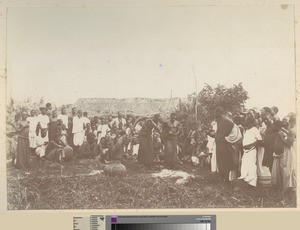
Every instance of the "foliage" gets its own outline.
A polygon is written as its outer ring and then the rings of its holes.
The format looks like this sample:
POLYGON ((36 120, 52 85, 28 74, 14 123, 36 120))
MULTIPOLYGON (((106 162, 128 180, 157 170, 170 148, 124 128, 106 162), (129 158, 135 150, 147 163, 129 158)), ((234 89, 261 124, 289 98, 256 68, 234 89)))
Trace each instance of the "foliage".
POLYGON ((188 95, 189 103, 187 104, 182 103, 178 106, 178 110, 179 114, 186 113, 195 118, 195 113, 196 99, 197 99, 197 119, 199 124, 202 129, 207 129, 212 121, 214 120, 214 111, 217 107, 221 106, 225 111, 225 112, 229 111, 234 114, 238 113, 244 109, 244 102, 248 99, 248 95, 247 91, 243 87, 241 82, 237 85, 233 85, 232 87, 226 87, 223 85, 219 84, 214 88, 206 83, 204 87, 198 94, 197 98, 195 93, 188 95))
POLYGON ((199 92, 198 97, 198 116, 201 122, 211 122, 214 116, 214 111, 217 107, 221 106, 226 112, 228 111, 234 114, 240 112, 244 107, 244 103, 248 98, 248 94, 243 87, 241 82, 237 85, 233 85, 231 88, 227 88, 223 85, 219 85, 214 88, 206 84, 204 88, 199 92))

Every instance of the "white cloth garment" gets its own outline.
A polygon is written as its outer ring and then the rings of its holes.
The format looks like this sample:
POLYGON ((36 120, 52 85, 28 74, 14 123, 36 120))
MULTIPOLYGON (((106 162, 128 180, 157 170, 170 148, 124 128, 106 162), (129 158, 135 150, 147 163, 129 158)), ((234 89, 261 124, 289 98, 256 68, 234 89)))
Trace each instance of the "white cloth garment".
POLYGON ((87 124, 90 124, 90 119, 86 117, 82 117, 83 121, 83 123, 86 127, 87 124))
POLYGON ((106 124, 102 124, 100 125, 99 125, 97 129, 98 137, 98 142, 97 142, 99 145, 101 138, 102 138, 106 136, 107 132, 111 131, 110 130, 109 126, 106 124))
POLYGON ((48 143, 48 136, 45 136, 43 139, 41 136, 37 136, 36 143, 37 144, 36 153, 39 157, 41 157, 45 156, 46 146, 47 141, 48 143))
MULTIPOLYGON (((218 172, 217 164, 216 153, 216 147, 215 138, 208 136, 208 140, 207 147, 209 148, 209 152, 212 154, 211 159, 211 172, 218 172)), ((218 123, 214 122, 212 124, 212 128, 216 133, 217 128, 217 124, 218 123)))
POLYGON ((74 116, 73 119, 73 127, 72 132, 73 134, 83 132, 84 130, 83 126, 84 122, 84 121, 83 117, 74 116))
POLYGON ((74 133, 73 138, 73 142, 74 146, 82 146, 82 145, 84 141, 85 137, 83 132, 77 132, 79 133, 74 133))
MULTIPOLYGON (((257 171, 257 167, 256 163, 257 157, 257 149, 254 147, 249 150, 244 150, 244 154, 242 158, 241 173, 241 175, 239 179, 242 179, 250 185, 255 186, 257 185, 257 176, 258 178, 257 171)), ((243 146, 244 146, 255 143, 257 141, 262 139, 258 129, 255 127, 245 131, 243 142, 243 146)))
POLYGON ((38 122, 38 120, 36 116, 34 117, 29 117, 26 119, 29 123, 29 142, 30 148, 35 148, 37 147, 36 140, 37 136, 36 134, 36 130, 38 122))
POLYGON ((58 119, 62 120, 63 124, 66 125, 67 129, 68 128, 68 124, 69 120, 67 119, 69 119, 67 115, 63 114, 59 114, 61 115, 58 115, 57 119, 60 120, 58 119))
POLYGON ((72 131, 73 135, 73 144, 76 146, 81 146, 83 144, 84 140, 84 129, 83 124, 84 126, 84 121, 83 117, 80 117, 77 116, 73 117, 73 127, 72 131))
POLYGON ((48 128, 48 124, 50 123, 50 120, 48 116, 46 115, 39 114, 37 117, 38 124, 39 122, 40 124, 42 129, 44 129, 48 128))

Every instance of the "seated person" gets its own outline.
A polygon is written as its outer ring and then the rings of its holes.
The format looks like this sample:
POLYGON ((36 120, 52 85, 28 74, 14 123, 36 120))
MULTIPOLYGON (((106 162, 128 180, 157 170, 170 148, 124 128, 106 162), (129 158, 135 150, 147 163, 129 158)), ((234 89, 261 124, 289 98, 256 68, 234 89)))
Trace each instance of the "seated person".
POLYGON ((45 157, 46 153, 46 149, 48 142, 47 129, 41 129, 41 135, 38 135, 36 138, 36 142, 37 146, 36 151, 37 156, 39 156, 41 158, 45 157))

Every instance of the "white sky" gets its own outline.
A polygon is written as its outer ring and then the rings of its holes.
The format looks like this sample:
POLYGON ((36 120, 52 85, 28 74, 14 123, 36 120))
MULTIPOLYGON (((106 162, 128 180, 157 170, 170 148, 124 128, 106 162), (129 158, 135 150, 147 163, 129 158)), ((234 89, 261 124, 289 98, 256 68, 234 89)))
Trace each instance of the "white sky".
POLYGON ((192 7, 152 7, 76 8, 9 8, 8 13, 7 36, 7 54, 8 74, 12 97, 20 100, 26 97, 45 98, 56 104, 74 103, 78 98, 97 97, 113 97, 117 98, 136 97, 169 97, 172 89, 173 96, 185 97, 195 89, 192 68, 194 64, 199 91, 205 82, 214 86, 219 83, 228 86, 242 82, 250 97, 248 107, 279 106, 282 115, 294 110, 295 98, 294 42, 293 11, 291 7, 283 10, 280 6, 246 6, 214 7, 194 6, 192 7))

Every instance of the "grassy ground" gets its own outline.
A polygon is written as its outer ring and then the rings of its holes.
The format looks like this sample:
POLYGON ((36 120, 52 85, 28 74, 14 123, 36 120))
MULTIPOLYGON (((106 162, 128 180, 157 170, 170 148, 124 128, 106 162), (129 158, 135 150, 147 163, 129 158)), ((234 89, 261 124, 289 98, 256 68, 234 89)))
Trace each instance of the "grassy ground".
MULTIPOLYGON (((232 189, 222 185, 218 175, 210 173, 208 168, 204 167, 193 167, 188 164, 180 165, 179 169, 186 172, 195 174, 195 178, 184 185, 175 185, 175 179, 166 179, 152 178, 150 172, 146 170, 137 163, 129 160, 123 163, 127 166, 127 175, 122 178, 110 178, 101 173, 103 166, 98 160, 78 160, 62 165, 50 162, 34 163, 32 169, 25 172, 16 169, 8 164, 7 174, 8 210, 23 209, 126 209, 153 208, 227 208, 296 207, 291 201, 283 201, 279 192, 273 188, 252 188, 240 181, 235 181, 232 189)), ((157 165, 153 170, 158 172, 161 167, 157 165)))

